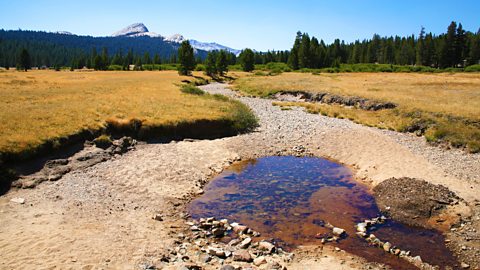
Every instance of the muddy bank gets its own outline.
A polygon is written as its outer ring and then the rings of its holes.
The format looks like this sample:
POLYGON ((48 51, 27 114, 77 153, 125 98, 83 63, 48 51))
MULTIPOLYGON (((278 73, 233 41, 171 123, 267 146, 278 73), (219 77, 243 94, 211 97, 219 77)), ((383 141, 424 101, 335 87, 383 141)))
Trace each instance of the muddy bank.
POLYGON ((304 91, 282 91, 275 94, 274 98, 281 101, 299 101, 319 103, 330 104, 336 104, 355 107, 365 110, 369 110, 374 111, 386 109, 392 109, 397 107, 397 105, 391 102, 384 102, 353 96, 345 96, 333 94, 325 92, 321 93, 312 93, 304 91))

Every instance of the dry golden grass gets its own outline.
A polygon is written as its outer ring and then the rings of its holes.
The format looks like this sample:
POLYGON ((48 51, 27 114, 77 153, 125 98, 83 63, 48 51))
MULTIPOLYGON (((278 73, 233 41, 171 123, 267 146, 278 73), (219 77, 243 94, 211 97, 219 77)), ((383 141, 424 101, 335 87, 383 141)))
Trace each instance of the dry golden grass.
POLYGON ((398 104, 398 108, 391 110, 369 111, 337 105, 301 103, 275 103, 284 107, 299 105, 305 107, 309 112, 318 113, 332 117, 347 118, 361 124, 400 131, 405 131, 414 125, 427 125, 425 136, 427 140, 434 142, 446 142, 456 147, 466 147, 472 152, 480 152, 480 74, 451 73, 432 74, 410 73, 346 73, 314 75, 303 73, 284 73, 277 76, 246 76, 235 81, 235 88, 247 94, 259 96, 268 96, 280 91, 292 91, 325 92, 349 96, 357 96, 384 101, 390 101, 398 104))
POLYGON ((105 126, 107 120, 111 122, 127 122, 133 119, 140 119, 145 126, 155 126, 186 121, 222 119, 226 117, 235 105, 230 102, 209 97, 189 95, 180 92, 178 85, 185 79, 192 81, 193 77, 183 77, 178 75, 176 71, 148 72, 79 72, 30 71, 26 72, 5 71, 0 73, 0 153, 18 153, 37 147, 45 142, 77 133, 83 130, 97 130, 105 126))
POLYGON ((344 73, 315 75, 295 72, 296 73, 286 73, 276 76, 251 76, 238 79, 235 83, 236 88, 246 93, 261 96, 265 96, 282 90, 299 90, 311 92, 327 92, 344 95, 364 97, 379 100, 395 102, 404 109, 443 113, 458 116, 480 119, 480 74, 452 73, 429 74, 419 73, 344 73))

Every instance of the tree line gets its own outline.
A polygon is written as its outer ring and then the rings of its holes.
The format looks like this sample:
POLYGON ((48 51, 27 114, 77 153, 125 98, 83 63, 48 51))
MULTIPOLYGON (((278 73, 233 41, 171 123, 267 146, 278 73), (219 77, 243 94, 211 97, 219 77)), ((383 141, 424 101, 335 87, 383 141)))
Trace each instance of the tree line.
MULTIPOLYGON (((63 67, 72 65, 79 66, 94 66, 93 48, 100 54, 106 49, 110 61, 115 60, 115 64, 124 65, 124 59, 120 60, 118 59, 128 57, 129 65, 133 65, 137 62, 151 62, 160 59, 161 63, 177 63, 177 51, 179 44, 165 41, 161 38, 141 37, 135 37, 133 41, 131 37, 96 37, 71 35, 38 31, 12 30, 0 30, 0 67, 15 67, 19 61, 21 51, 25 49, 29 52, 32 66, 37 67, 63 67), (151 58, 147 61, 146 54, 151 58)), ((206 57, 207 52, 200 50, 196 50, 196 57, 202 58, 206 57)))
POLYGON ((479 63, 480 57, 480 29, 475 33, 465 31, 460 23, 452 22, 448 27, 447 32, 437 36, 430 33, 426 34, 423 26, 418 36, 398 37, 381 37, 376 34, 369 40, 357 41, 347 44, 337 38, 332 44, 326 45, 323 40, 319 40, 314 37, 310 38, 307 33, 298 32, 286 63, 293 69, 333 67, 337 67, 341 64, 371 63, 405 65, 418 65, 438 68, 457 67, 463 67, 479 63))
MULTIPOLYGON (((480 29, 475 33, 464 30, 461 23, 451 22, 446 33, 435 35, 431 33, 426 33, 423 26, 418 36, 413 35, 405 37, 380 37, 377 33, 370 39, 348 43, 336 39, 331 45, 301 32, 297 32, 292 49, 285 51, 278 51, 256 52, 250 49, 244 49, 238 57, 233 53, 221 51, 206 52, 192 49, 189 43, 181 44, 178 49, 166 54, 158 52, 152 53, 148 50, 143 50, 143 55, 130 47, 126 53, 122 49, 114 46, 115 51, 111 52, 108 47, 103 47, 99 53, 94 45, 88 54, 81 48, 66 47, 43 39, 12 39, 2 40, 2 34, 13 32, 0 30, 0 66, 8 67, 18 65, 24 48, 30 55, 30 66, 69 66, 73 69, 85 67, 100 70, 106 70, 113 66, 117 69, 128 69, 131 64, 140 69, 148 65, 158 65, 166 63, 182 63, 183 54, 188 51, 190 62, 181 64, 188 67, 181 73, 186 74, 195 69, 196 64, 205 64, 206 74, 215 75, 226 73, 229 65, 240 64, 243 70, 248 71, 253 70, 255 64, 266 64, 272 62, 286 63, 293 70, 312 68, 338 67, 342 64, 375 63, 383 64, 428 66, 434 68, 463 67, 480 63, 480 29)), ((129 43, 147 42, 150 37, 144 37, 131 42, 131 38, 120 38, 119 42, 123 45, 123 39, 128 39, 129 43)), ((66 35, 52 34, 56 37, 66 35)), ((113 38, 105 38, 110 42, 113 38)))

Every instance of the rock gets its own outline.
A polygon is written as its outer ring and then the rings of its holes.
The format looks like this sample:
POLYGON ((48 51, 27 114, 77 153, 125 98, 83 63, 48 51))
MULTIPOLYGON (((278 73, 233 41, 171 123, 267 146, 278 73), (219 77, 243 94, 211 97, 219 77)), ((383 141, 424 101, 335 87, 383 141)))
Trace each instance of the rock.
POLYGON ((333 234, 337 236, 342 236, 345 232, 345 230, 340 228, 334 227, 332 230, 333 234))
POLYGON ((470 268, 470 265, 466 263, 462 262, 461 265, 461 266, 463 269, 467 269, 470 268))
POLYGON ((258 248, 259 250, 264 251, 268 254, 272 253, 274 251, 275 247, 274 245, 266 241, 261 241, 259 244, 258 248))
POLYGON ((267 261, 265 257, 266 256, 260 256, 258 257, 253 260, 253 264, 256 266, 259 266, 263 264, 267 263, 267 261))
POLYGON ((225 251, 219 248, 209 247, 207 249, 207 253, 210 255, 216 256, 222 258, 226 257, 225 255, 225 251))
POLYGON ((337 247, 335 247, 335 251, 339 252, 340 250, 341 252, 341 249, 337 247))
POLYGON ((216 237, 223 237, 225 232, 225 229, 222 227, 218 227, 220 228, 216 228, 212 230, 212 234, 216 237))
POLYGON ((153 215, 152 219, 156 220, 157 221, 163 221, 163 218, 161 214, 156 213, 156 214, 153 215))
POLYGON ((235 267, 234 267, 231 265, 224 265, 219 269, 222 270, 236 270, 235 267))
POLYGON ((240 248, 244 249, 248 247, 252 241, 253 240, 249 237, 248 237, 244 239, 239 245, 240 248))
POLYGON ((202 267, 192 263, 189 263, 184 265, 184 269, 193 270, 199 270, 203 269, 202 267))
POLYGON ((387 242, 386 241, 383 245, 383 247, 384 251, 389 252, 392 246, 391 243, 387 242))
POLYGON ((247 262, 251 262, 253 261, 252 257, 248 251, 246 250, 238 250, 233 252, 233 260, 236 261, 247 262))
POLYGON ((367 224, 365 223, 358 223, 356 226, 356 230, 359 232, 366 233, 367 229, 367 224))
POLYGON ((9 201, 20 204, 24 204, 25 203, 25 199, 24 198, 17 197, 13 198, 9 201))
POLYGON ((233 231, 238 234, 245 233, 248 229, 248 227, 243 225, 238 225, 236 226, 231 226, 233 227, 233 231))

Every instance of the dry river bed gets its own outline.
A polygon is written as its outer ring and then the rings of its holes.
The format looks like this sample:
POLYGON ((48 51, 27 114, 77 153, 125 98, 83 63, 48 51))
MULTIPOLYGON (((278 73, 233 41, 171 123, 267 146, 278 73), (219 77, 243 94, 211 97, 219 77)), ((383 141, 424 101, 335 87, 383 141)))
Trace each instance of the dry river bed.
MULTIPOLYGON (((131 151, 90 167, 71 171, 57 181, 44 182, 32 189, 14 189, 0 198, 0 269, 149 269, 181 269, 190 260, 206 269, 218 269, 222 261, 214 259, 208 263, 202 262, 197 254, 167 263, 162 261, 182 239, 189 227, 186 223, 185 206, 194 197, 202 193, 202 188, 209 179, 235 161, 271 155, 306 154, 330 158, 351 167, 357 180, 373 187, 391 177, 407 177, 423 179, 431 183, 444 185, 463 198, 470 209, 461 213, 460 227, 446 230, 451 247, 472 270, 480 268, 480 154, 466 154, 460 150, 445 150, 427 145, 423 138, 361 126, 350 121, 309 114, 298 108, 284 111, 271 105, 272 100, 244 97, 239 97, 223 84, 211 84, 203 87, 205 91, 235 96, 251 107, 260 119, 260 127, 253 133, 223 139, 194 141, 190 140, 165 144, 139 144, 131 151), (25 203, 11 202, 12 198, 24 198, 25 203), (153 214, 160 214, 162 221, 152 219, 153 214)), ((289 269, 383 269, 381 265, 373 264, 328 245, 299 247, 288 261, 278 256, 268 260, 277 260, 289 269)), ((267 269, 273 264, 264 264, 258 268, 267 269)))

